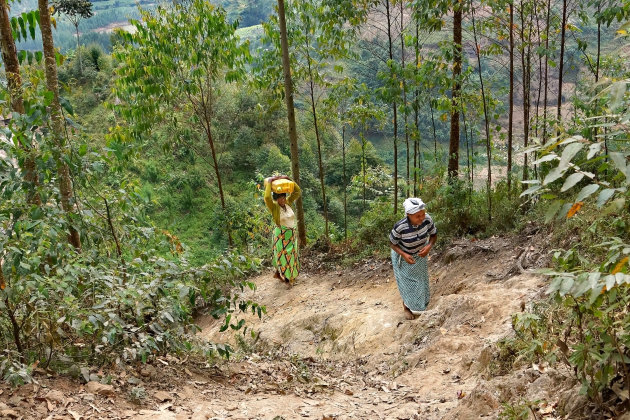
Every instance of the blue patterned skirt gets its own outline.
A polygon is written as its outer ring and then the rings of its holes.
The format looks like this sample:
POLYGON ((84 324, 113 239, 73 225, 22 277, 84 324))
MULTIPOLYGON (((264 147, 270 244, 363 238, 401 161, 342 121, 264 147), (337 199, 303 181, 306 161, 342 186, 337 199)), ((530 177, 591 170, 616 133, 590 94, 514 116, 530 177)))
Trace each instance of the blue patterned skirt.
POLYGON ((427 258, 419 257, 417 254, 412 256, 415 260, 415 264, 410 264, 405 261, 403 257, 391 249, 391 257, 394 273, 400 294, 406 307, 410 309, 412 313, 416 314, 427 309, 430 297, 427 258))

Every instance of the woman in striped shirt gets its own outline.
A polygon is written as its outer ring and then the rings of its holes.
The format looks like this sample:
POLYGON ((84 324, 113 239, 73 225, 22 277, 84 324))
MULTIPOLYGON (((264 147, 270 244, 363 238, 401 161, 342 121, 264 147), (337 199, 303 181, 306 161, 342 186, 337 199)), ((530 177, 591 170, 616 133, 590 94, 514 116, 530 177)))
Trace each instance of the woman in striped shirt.
POLYGON ((409 198, 404 201, 405 217, 396 223, 389 235, 391 250, 392 263, 396 280, 403 302, 404 310, 406 319, 412 319, 427 308, 430 299, 427 259, 426 257, 437 239, 437 229, 431 217, 426 211, 425 203, 420 198, 409 198))

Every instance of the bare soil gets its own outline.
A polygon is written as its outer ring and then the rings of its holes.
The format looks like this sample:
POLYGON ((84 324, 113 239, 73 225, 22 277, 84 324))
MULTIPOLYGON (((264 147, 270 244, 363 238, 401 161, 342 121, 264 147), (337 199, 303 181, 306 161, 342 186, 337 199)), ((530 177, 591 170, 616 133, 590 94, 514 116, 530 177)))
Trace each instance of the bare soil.
POLYGON ((513 405, 529 400, 538 419, 567 418, 558 413, 572 411, 582 400, 567 403, 563 396, 577 393, 567 373, 523 362, 505 373, 496 343, 512 334, 511 316, 543 296, 545 281, 530 270, 546 263, 544 236, 533 227, 518 237, 458 241, 430 256, 431 300, 428 310, 412 321, 406 321, 389 260, 368 259, 344 270, 316 256, 303 256, 307 267, 291 289, 268 273, 254 279, 258 289, 249 297, 267 306, 262 320, 248 315, 248 325, 259 333, 256 337, 218 332, 218 324, 210 317, 200 318, 200 337, 214 341, 231 342, 238 354, 232 361, 209 365, 204 361, 183 360, 172 356, 159 358, 146 365, 124 366, 96 376, 111 378, 111 387, 105 388, 39 372, 37 382, 15 389, 0 385, 0 418, 83 419, 91 418, 124 419, 461 419, 496 418, 506 402, 513 405))
POLYGON ((93 30, 93 32, 100 33, 113 33, 116 29, 120 28, 126 31, 134 34, 136 30, 135 26, 130 24, 128 20, 125 21, 113 22, 105 26, 100 27, 93 30))

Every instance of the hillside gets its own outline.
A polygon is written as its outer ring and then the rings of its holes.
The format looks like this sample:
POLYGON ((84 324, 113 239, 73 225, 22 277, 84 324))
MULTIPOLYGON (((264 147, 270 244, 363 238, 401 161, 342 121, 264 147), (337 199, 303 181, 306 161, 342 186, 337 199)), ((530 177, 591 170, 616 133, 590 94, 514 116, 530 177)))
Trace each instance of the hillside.
MULTIPOLYGON (((251 326, 258 335, 255 340, 236 333, 234 360, 214 367, 176 357, 161 358, 146 366, 103 367, 94 378, 110 378, 110 391, 99 391, 61 380, 50 380, 41 372, 34 390, 0 388, 10 406, 3 412, 28 417, 47 411, 52 416, 63 416, 142 419, 279 418, 351 419, 355 418, 442 419, 494 418, 509 407, 516 408, 524 401, 534 401, 531 406, 539 418, 552 418, 579 408, 577 401, 563 396, 575 386, 567 373, 541 365, 520 363, 506 345, 513 338, 512 315, 533 304, 543 293, 545 281, 529 272, 520 273, 516 260, 530 269, 546 262, 545 244, 535 227, 530 236, 498 238, 475 242, 458 241, 430 259, 432 301, 427 311, 413 321, 404 320, 390 262, 366 258, 349 269, 324 269, 316 254, 304 258, 308 268, 290 291, 268 273, 253 279, 258 288, 251 296, 267 306, 267 314, 260 321, 250 317, 251 326), (147 394, 134 405, 126 399, 140 388, 147 394)), ((211 317, 200 318, 200 338, 224 341, 211 317)))
MULTIPOLYGON (((150 8, 157 4, 155 0, 92 0, 93 17, 81 20, 79 26, 82 45, 97 44, 107 51, 111 51, 111 36, 115 28, 127 28, 129 19, 139 19, 138 7, 145 8, 150 8)), ((230 20, 239 22, 239 26, 243 29, 256 26, 267 19, 273 11, 274 0, 258 0, 254 1, 232 0, 214 0, 214 4, 225 9, 230 20)), ((59 22, 54 31, 55 41, 62 51, 76 49, 76 38, 75 29, 65 17, 61 16, 56 18, 59 22)), ((37 9, 37 0, 25 0, 20 2, 15 2, 11 10, 11 15, 15 16, 27 11, 37 9)), ((40 49, 41 41, 38 33, 37 40, 18 43, 20 48, 34 50, 40 49)))
MULTIPOLYGON (((65 18, 57 17, 56 50, 50 41, 54 24, 44 1, 40 9, 7 20, 10 4, 0 4, 3 64, 0 81, 0 277, 0 418, 251 419, 442 419, 563 420, 599 418, 630 420, 630 179, 630 0, 604 2, 525 0, 519 2, 432 0, 395 1, 315 0, 285 1, 284 15, 268 17, 274 1, 223 1, 224 9, 206 0, 190 0, 164 5, 146 0, 143 11, 125 0, 94 2, 96 17, 82 22, 80 46, 65 18), (397 282, 406 271, 421 290, 406 292, 403 308, 397 282), (271 187, 280 178, 292 193, 287 197, 271 187), (42 46, 37 38, 16 46, 14 40, 40 34, 48 41, 42 46), (388 257, 392 250, 408 263, 392 266, 388 257), (422 257, 428 253, 429 277, 422 257)), ((15 3, 12 14, 34 3, 15 3)))

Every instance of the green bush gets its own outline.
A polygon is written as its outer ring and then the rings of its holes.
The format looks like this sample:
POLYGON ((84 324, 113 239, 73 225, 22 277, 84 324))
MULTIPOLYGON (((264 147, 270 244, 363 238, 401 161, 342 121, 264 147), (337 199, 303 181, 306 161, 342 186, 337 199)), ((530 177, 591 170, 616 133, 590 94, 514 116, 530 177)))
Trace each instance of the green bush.
POLYGON ((264 150, 259 157, 265 160, 259 161, 258 166, 260 168, 260 172, 265 176, 269 176, 274 173, 287 174, 291 173, 291 162, 290 158, 282 153, 276 145, 271 145, 264 150))
MULTIPOLYGON (((0 347, 3 357, 0 367, 0 375, 14 384, 28 381, 32 364, 36 361, 47 367, 64 369, 69 364, 103 364, 119 360, 140 361, 168 352, 188 351, 197 348, 192 314, 203 308, 222 321, 222 329, 242 330, 244 322, 236 318, 238 313, 251 310, 260 315, 265 309, 242 297, 244 290, 255 286, 244 279, 246 273, 257 269, 260 261, 230 252, 200 267, 192 267, 182 256, 184 249, 177 236, 146 223, 135 183, 110 167, 112 160, 96 154, 80 153, 68 157, 82 206, 76 216, 63 212, 58 205, 56 178, 47 176, 51 161, 38 160, 41 197, 47 205, 37 206, 27 202, 26 192, 31 188, 11 160, 23 156, 23 150, 11 143, 4 147, 9 156, 0 160, 0 239, 0 347), (70 224, 78 229, 82 240, 82 250, 78 253, 67 241, 70 224)), ((11 137, 30 133, 32 117, 15 117, 7 134, 11 137)), ((42 158, 53 155, 50 149, 57 146, 44 135, 39 145, 42 158)), ((228 355, 229 347, 211 344, 204 349, 228 355)), ((77 144, 78 150, 87 150, 87 145, 77 144)))
POLYGON ((522 217, 521 202, 515 187, 509 193, 505 182, 499 182, 490 193, 492 204, 491 221, 489 215, 489 207, 487 190, 473 190, 467 181, 459 181, 443 184, 430 181, 426 183, 421 191, 420 196, 427 204, 428 211, 433 217, 441 237, 445 238, 469 235, 483 236, 493 234, 497 232, 505 232, 517 226, 522 217))
POLYGON ((180 199, 180 206, 181 210, 187 212, 192 210, 194 205, 195 198, 195 194, 193 190, 189 184, 185 184, 181 192, 180 199))
POLYGON ((392 204, 389 200, 383 199, 374 202, 359 220, 358 227, 355 234, 361 246, 374 247, 384 249, 389 247, 389 233, 397 221, 404 217, 402 210, 393 215, 392 204))
POLYGON ((154 184, 160 181, 161 177, 161 173, 158 167, 159 164, 154 161, 149 161, 144 164, 144 170, 142 176, 144 179, 154 184))
MULTIPOLYGON (((628 262, 630 257, 630 236, 627 231, 628 207, 628 187, 630 183, 630 168, 627 163, 627 148, 623 142, 627 137, 627 129, 619 129, 591 139, 563 134, 553 145, 535 147, 540 161, 548 162, 543 178, 528 181, 529 188, 522 194, 539 196, 550 201, 544 216, 546 223, 563 220, 562 230, 568 238, 562 249, 554 252, 554 268, 545 272, 552 278, 547 291, 553 298, 557 308, 562 308, 563 316, 559 321, 545 317, 531 320, 537 331, 544 331, 536 338, 547 357, 560 360, 569 365, 582 385, 581 392, 595 402, 602 413, 616 411, 609 406, 618 404, 627 407, 628 400, 619 393, 630 388, 630 279, 628 262)), ((596 101, 583 104, 585 113, 595 116, 579 127, 578 131, 592 136, 602 120, 614 125, 627 120, 630 115, 630 103, 626 94, 629 80, 607 80, 598 96, 606 103, 605 107, 596 101)))
POLYGON ((332 191, 328 191, 328 212, 330 221, 331 221, 343 228, 344 220, 343 194, 335 194, 334 195, 332 191))

